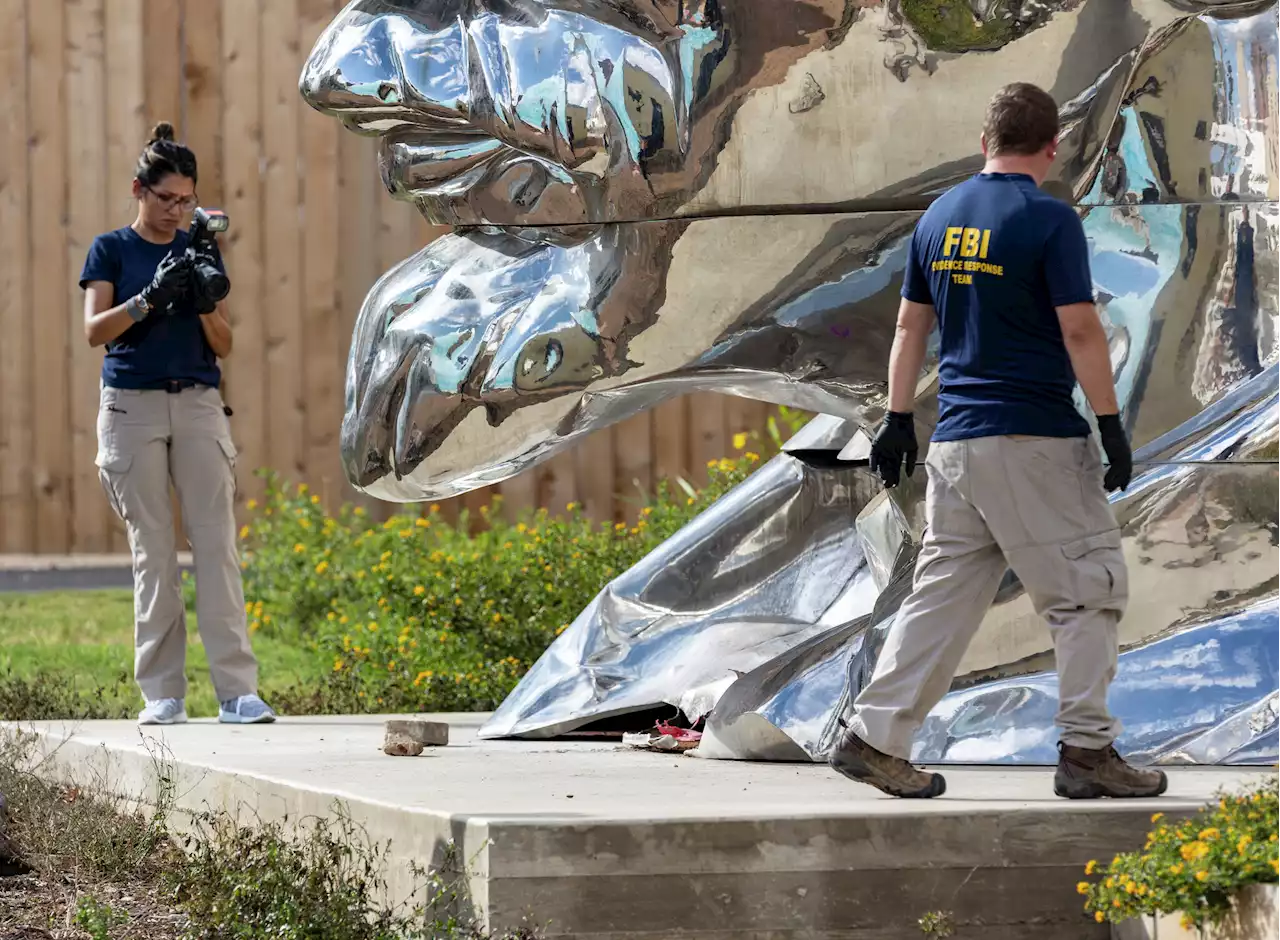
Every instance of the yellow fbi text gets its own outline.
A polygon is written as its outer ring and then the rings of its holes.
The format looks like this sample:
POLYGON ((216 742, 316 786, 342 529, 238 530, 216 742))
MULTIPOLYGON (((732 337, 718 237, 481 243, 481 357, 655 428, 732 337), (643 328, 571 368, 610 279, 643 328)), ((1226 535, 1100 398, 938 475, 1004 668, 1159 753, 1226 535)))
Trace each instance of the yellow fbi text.
POLYGON ((973 284, 972 274, 985 274, 999 277, 1003 276, 1003 266, 987 261, 991 233, 989 229, 981 229, 965 227, 948 227, 945 232, 943 247, 944 258, 933 260, 932 267, 933 272, 951 272, 953 282, 960 284, 973 284))

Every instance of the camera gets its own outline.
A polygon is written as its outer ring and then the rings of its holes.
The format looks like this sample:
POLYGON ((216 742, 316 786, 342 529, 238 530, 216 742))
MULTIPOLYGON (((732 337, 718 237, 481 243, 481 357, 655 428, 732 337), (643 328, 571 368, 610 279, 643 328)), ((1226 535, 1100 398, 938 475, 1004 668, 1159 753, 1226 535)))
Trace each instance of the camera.
POLYGON ((229 216, 222 210, 197 207, 194 211, 192 224, 189 231, 189 239, 184 255, 192 272, 191 299, 198 312, 205 313, 213 310, 218 302, 228 295, 230 288, 229 280, 216 265, 219 257, 216 235, 229 229, 229 216))

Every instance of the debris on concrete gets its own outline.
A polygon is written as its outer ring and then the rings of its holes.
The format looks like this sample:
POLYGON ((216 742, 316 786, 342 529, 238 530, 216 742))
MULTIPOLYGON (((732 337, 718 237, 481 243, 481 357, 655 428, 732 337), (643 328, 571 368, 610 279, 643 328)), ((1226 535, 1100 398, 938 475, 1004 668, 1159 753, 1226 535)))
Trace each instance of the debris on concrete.
POLYGON ((447 723, 417 719, 394 719, 386 721, 385 728, 384 752, 392 756, 415 756, 422 753, 424 747, 444 746, 448 745, 449 727, 447 723))
POLYGON ((424 751, 424 745, 412 736, 402 732, 387 730, 383 747, 383 752, 390 756, 418 756, 424 751))
POLYGON ((673 725, 659 720, 654 728, 646 732, 626 734, 623 737, 623 743, 636 748, 670 752, 684 752, 697 748, 703 732, 673 725))

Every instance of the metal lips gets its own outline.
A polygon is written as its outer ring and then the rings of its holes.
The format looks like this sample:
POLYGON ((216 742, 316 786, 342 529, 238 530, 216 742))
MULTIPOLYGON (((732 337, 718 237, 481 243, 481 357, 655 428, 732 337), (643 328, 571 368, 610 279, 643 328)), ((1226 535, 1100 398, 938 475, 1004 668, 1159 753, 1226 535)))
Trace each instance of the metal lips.
MULTIPOLYGON (((349 368, 341 451, 349 479, 367 492, 392 500, 440 498, 499 481, 660 400, 704 387, 824 412, 845 431, 878 419, 903 240, 930 195, 979 166, 973 140, 989 93, 1014 74, 1050 88, 1061 102, 1065 135, 1048 185, 1082 203, 1126 417, 1146 469, 1143 479, 1173 505, 1202 505, 1217 520, 1227 501, 1194 501, 1176 464, 1203 460, 1275 468, 1274 428, 1264 410, 1275 390, 1275 6, 1083 2, 957 20, 840 2, 352 2, 317 42, 299 83, 306 100, 358 132, 381 137, 384 182, 432 220, 486 226, 439 239, 380 280, 360 313, 349 368), (894 121, 893 114, 919 112, 921 81, 939 93, 927 120, 894 121)), ((858 470, 831 470, 832 424, 808 450, 794 445, 721 503, 741 509, 736 517, 712 510, 608 587, 526 676, 483 733, 559 734, 606 716, 666 703, 708 714, 702 755, 776 757, 816 754, 839 704, 873 665, 879 632, 910 584, 921 493, 879 494, 858 470), (825 609, 817 594, 793 602, 772 598, 773 584, 807 585, 807 571, 844 574, 825 609), (702 574, 673 598, 662 572, 680 545, 695 545, 702 574), (728 728, 773 729, 772 745, 732 738, 728 728)), ((1020 586, 1011 581, 994 606, 966 665, 977 689, 1011 678, 1032 687, 1044 629, 1018 610, 1020 586)), ((1237 600, 1224 604, 1201 566, 1147 565, 1165 586, 1171 577, 1213 625, 1237 600)), ((1143 618, 1127 641, 1138 649, 1189 628, 1186 609, 1143 618)), ((1219 759, 1213 725, 1182 741, 1182 759, 1219 759)), ((1275 755, 1265 731, 1233 749, 1234 759, 1275 755)), ((1241 588, 1274 623, 1274 582, 1241 588)), ((1000 725, 965 714, 965 741, 982 742, 1000 725)), ((1220 724, 1256 727, 1239 704, 1220 724)), ((922 377, 922 436, 927 437, 929 375, 922 377)), ((1029 751, 993 748, 991 760, 1023 759, 1029 751)))

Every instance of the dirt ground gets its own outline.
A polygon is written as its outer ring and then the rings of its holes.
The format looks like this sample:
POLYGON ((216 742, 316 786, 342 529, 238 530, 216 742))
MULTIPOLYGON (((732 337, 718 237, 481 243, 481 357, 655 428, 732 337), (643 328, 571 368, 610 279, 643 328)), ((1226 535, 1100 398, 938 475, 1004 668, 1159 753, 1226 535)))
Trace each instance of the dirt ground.
POLYGON ((163 940, 177 940, 185 923, 185 917, 168 905, 155 886, 106 884, 74 886, 64 879, 31 873, 0 878, 0 940, 163 940))

